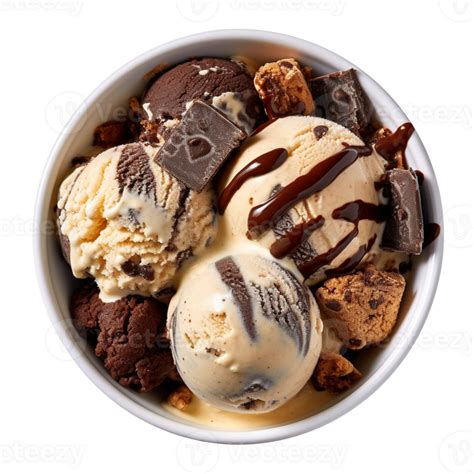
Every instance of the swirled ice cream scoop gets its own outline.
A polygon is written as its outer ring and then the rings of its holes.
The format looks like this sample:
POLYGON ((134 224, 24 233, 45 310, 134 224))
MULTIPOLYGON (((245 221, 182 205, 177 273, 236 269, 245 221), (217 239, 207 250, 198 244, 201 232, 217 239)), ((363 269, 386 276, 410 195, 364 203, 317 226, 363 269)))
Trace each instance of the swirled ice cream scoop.
POLYGON ((79 278, 90 276, 96 279, 102 300, 109 302, 130 294, 155 295, 173 285, 173 280, 181 263, 191 256, 199 253, 213 237, 215 233, 212 191, 208 189, 198 193, 188 189, 159 166, 154 160, 158 148, 136 143, 132 143, 107 150, 93 159, 87 164, 76 169, 65 179, 60 188, 58 202, 58 221, 63 250, 71 265, 74 275, 79 278))
POLYGON ((308 288, 299 282, 294 275, 275 262, 256 255, 242 255, 223 258, 187 275, 170 305, 168 323, 174 359, 180 374, 187 386, 201 399, 224 410, 262 412, 273 410, 297 394, 312 374, 320 352, 322 325, 317 305, 308 288))

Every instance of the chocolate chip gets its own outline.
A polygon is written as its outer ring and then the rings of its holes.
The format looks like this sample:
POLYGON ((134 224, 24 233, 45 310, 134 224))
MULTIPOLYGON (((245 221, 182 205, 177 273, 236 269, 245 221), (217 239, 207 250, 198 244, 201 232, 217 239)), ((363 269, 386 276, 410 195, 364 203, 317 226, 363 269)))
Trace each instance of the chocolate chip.
POLYGON ((337 312, 341 310, 342 309, 342 305, 336 300, 329 300, 325 302, 326 307, 329 309, 337 312))
POLYGON ((362 341, 360 339, 352 338, 348 341, 351 346, 358 347, 362 345, 362 341))
POLYGON ((215 175, 233 150, 239 146, 246 134, 217 110, 203 102, 198 100, 193 103, 186 113, 181 121, 173 130, 165 143, 157 153, 155 160, 173 176, 190 188, 198 192, 205 188, 215 175))
POLYGON ((122 268, 123 272, 129 276, 134 277, 141 277, 148 281, 153 281, 154 277, 154 271, 151 265, 147 264, 143 265, 134 260, 130 259, 122 264, 122 268))
POLYGON ((352 301, 352 294, 350 290, 345 290, 344 293, 344 300, 349 303, 353 302, 352 301))
POLYGON ((211 354, 216 357, 219 357, 221 355, 221 351, 212 347, 206 347, 205 349, 207 353, 211 354))
POLYGON ((293 64, 287 61, 281 61, 279 62, 280 66, 282 66, 288 69, 292 69, 293 68, 293 64))
POLYGON ((321 126, 316 126, 313 130, 313 132, 316 138, 316 140, 320 140, 323 136, 325 136, 328 131, 328 127, 323 125, 319 125, 321 126))
POLYGON ((375 309, 385 301, 384 297, 382 294, 379 298, 375 299, 370 299, 368 303, 369 303, 369 306, 373 309, 375 309))

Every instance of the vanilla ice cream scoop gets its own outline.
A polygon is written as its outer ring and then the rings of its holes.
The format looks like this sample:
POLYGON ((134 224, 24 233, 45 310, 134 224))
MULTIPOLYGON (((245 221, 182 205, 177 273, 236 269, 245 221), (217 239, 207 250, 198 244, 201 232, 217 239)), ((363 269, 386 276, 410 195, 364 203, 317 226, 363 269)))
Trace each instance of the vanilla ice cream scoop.
POLYGON ((384 172, 383 160, 370 148, 365 146, 361 139, 347 129, 333 122, 321 118, 306 116, 292 116, 276 120, 246 141, 225 170, 219 188, 219 208, 226 225, 234 237, 247 235, 269 249, 275 258, 291 258, 306 279, 306 283, 314 283, 334 274, 349 272, 377 248, 382 234, 385 208, 382 196, 377 186, 384 172))
POLYGON ((241 255, 225 257, 187 275, 170 305, 168 323, 172 351, 177 368, 185 384, 202 400, 221 409, 232 411, 266 412, 277 408, 298 393, 312 374, 321 350, 322 328, 318 307, 310 291, 291 273, 275 262, 256 255, 241 255))
POLYGON ((182 262, 191 256, 199 254, 212 239, 215 233, 212 191, 208 190, 198 193, 188 189, 159 166, 154 160, 157 148, 138 143, 132 143, 107 150, 75 170, 65 179, 60 188, 58 202, 58 222, 63 250, 71 265, 72 271, 77 278, 94 277, 99 287, 101 300, 110 302, 129 294, 135 294, 159 296, 161 292, 173 286, 173 280, 182 262))

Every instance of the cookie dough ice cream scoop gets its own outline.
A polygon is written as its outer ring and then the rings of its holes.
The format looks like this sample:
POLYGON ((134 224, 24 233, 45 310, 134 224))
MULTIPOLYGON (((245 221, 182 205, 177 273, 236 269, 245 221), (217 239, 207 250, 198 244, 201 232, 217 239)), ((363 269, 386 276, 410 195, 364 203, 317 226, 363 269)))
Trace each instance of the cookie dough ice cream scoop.
POLYGON ((291 258, 310 285, 335 274, 347 273, 369 257, 369 252, 376 250, 383 231, 385 209, 383 199, 377 185, 383 176, 384 168, 382 159, 347 128, 325 119, 307 116, 290 116, 275 121, 246 141, 224 171, 220 186, 219 209, 233 236, 248 236, 269 249, 275 258, 291 258))
POLYGON ((313 372, 321 349, 322 325, 317 305, 309 290, 291 273, 275 262, 256 255, 227 256, 208 265, 201 270, 187 275, 170 305, 168 323, 174 360, 185 384, 202 400, 224 410, 242 412, 264 412, 273 410, 294 396, 305 384, 313 372))
POLYGON ((140 294, 146 296, 157 296, 173 285, 174 278, 182 262, 194 255, 198 255, 215 235, 213 204, 213 193, 208 188, 198 193, 187 188, 158 165, 154 159, 158 148, 134 143, 109 149, 93 159, 87 164, 75 169, 64 181, 60 188, 58 200, 58 222, 63 250, 77 278, 95 277, 100 290, 100 296, 103 301, 111 302, 129 294, 140 294))

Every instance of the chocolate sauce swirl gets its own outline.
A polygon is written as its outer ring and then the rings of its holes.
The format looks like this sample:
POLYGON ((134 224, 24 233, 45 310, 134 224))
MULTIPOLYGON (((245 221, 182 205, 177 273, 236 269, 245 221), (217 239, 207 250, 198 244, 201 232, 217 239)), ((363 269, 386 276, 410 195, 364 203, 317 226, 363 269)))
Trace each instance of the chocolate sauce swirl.
POLYGON ((332 217, 335 219, 342 219, 357 225, 360 220, 372 220, 378 223, 384 222, 386 220, 389 207, 385 205, 378 205, 365 202, 361 200, 357 200, 352 202, 347 203, 336 209, 332 213, 332 217))
POLYGON ((270 250, 271 254, 276 258, 280 259, 290 254, 299 247, 302 243, 308 239, 313 232, 323 226, 325 221, 323 217, 320 215, 307 221, 296 225, 289 230, 284 236, 278 239, 271 245, 270 250))
POLYGON ((321 268, 327 265, 334 260, 337 256, 341 254, 345 249, 359 233, 358 227, 356 226, 332 248, 321 254, 317 255, 311 259, 303 262, 298 265, 298 268, 304 277, 307 278, 321 268))
POLYGON ((288 157, 288 153, 286 149, 282 148, 276 148, 258 157, 249 163, 236 174, 227 186, 223 190, 218 199, 218 212, 222 215, 227 207, 233 196, 248 179, 266 174, 280 167, 285 162, 288 157))
POLYGON ((279 119, 281 117, 272 117, 274 118, 269 118, 268 120, 264 122, 253 131, 250 136, 254 136, 258 134, 270 125, 279 119))
POLYGON ((409 140, 414 131, 414 126, 408 122, 403 124, 392 134, 378 140, 374 146, 375 150, 384 158, 385 158, 391 167, 397 167, 397 159, 396 155, 400 153, 401 159, 401 164, 404 168, 408 168, 406 161, 405 151, 409 140))
MULTIPOLYGON (((320 254, 309 260, 297 266, 305 278, 309 277, 314 273, 323 267, 329 265, 335 258, 341 254, 359 233, 359 222, 362 220, 371 220, 378 223, 383 222, 386 218, 388 210, 387 206, 383 205, 377 205, 358 200, 344 204, 332 212, 333 219, 342 219, 354 224, 354 228, 342 239, 333 247, 322 254, 320 254)), ((377 236, 373 235, 367 244, 362 244, 352 256, 348 258, 337 268, 327 270, 326 274, 328 277, 343 273, 347 273, 354 269, 362 260, 366 254, 372 247, 375 242, 377 236)))
POLYGON ((357 267, 360 263, 364 257, 371 249, 375 242, 377 236, 375 233, 369 240, 367 244, 362 244, 359 248, 353 255, 344 260, 339 267, 331 269, 326 270, 326 276, 329 278, 339 275, 349 273, 357 267))
POLYGON ((371 148, 364 146, 349 146, 314 166, 308 173, 299 177, 284 187, 263 203, 252 208, 248 217, 248 227, 250 237, 257 236, 267 229, 274 221, 297 203, 316 193, 320 192, 332 183, 342 172, 356 161, 360 156, 367 156, 371 154, 371 148))

